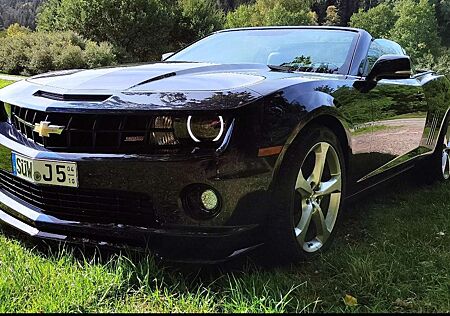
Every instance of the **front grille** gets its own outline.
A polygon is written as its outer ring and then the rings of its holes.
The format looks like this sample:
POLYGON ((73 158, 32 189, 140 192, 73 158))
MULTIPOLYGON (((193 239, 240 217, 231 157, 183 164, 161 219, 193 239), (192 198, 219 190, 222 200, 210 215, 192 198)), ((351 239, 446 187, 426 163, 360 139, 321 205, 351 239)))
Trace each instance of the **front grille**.
POLYGON ((45 112, 11 105, 11 121, 14 127, 25 137, 53 151, 73 152, 134 153, 177 153, 181 147, 180 141, 174 137, 173 118, 166 116, 144 115, 116 115, 65 113, 45 112), (65 128, 60 135, 52 134, 47 137, 41 137, 38 132, 34 132, 35 124, 45 121, 54 126, 61 126, 65 128))
POLYGON ((43 210, 45 214, 53 216, 63 220, 76 221, 95 223, 111 223, 150 227, 156 227, 156 222, 153 207, 149 197, 143 194, 119 191, 107 190, 88 190, 51 186, 39 186, 23 180, 3 170, 0 170, 0 187, 4 190, 26 202, 43 210))

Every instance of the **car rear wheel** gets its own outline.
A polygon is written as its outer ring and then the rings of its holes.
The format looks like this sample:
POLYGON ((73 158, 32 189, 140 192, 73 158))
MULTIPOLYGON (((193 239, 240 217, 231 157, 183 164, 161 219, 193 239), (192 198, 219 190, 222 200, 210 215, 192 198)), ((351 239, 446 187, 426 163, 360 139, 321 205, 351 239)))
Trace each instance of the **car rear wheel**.
POLYGON ((310 129, 294 142, 284 158, 274 189, 274 203, 273 212, 270 217, 270 238, 269 245, 272 249, 280 254, 280 258, 284 261, 297 261, 301 259, 312 257, 329 247, 335 232, 336 225, 340 216, 345 188, 345 168, 342 151, 338 139, 329 128, 322 127, 315 127, 310 129))
POLYGON ((450 134, 449 121, 447 118, 444 123, 443 128, 441 133, 434 153, 425 160, 424 163, 419 165, 419 171, 421 175, 420 180, 425 182, 429 184, 433 183, 437 181, 448 181, 450 178, 450 134))

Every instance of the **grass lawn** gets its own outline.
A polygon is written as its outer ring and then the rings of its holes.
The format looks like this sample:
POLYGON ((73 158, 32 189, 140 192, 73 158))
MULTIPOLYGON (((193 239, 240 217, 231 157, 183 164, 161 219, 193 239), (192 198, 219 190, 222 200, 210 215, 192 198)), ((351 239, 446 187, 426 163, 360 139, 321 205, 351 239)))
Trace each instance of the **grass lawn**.
POLYGON ((11 81, 8 81, 0 79, 0 89, 12 83, 11 81))
POLYGON ((254 255, 242 265, 204 267, 156 263, 152 256, 132 253, 94 254, 63 245, 48 248, 14 233, 4 227, 0 239, 0 312, 301 312, 450 312, 450 184, 437 184, 429 186, 416 186, 413 173, 400 177, 378 189, 347 208, 333 247, 327 253, 313 261, 301 263, 287 267, 265 268, 256 264, 256 260, 262 260, 263 254, 254 255), (343 299, 348 294, 358 299, 355 306, 346 305, 343 299))

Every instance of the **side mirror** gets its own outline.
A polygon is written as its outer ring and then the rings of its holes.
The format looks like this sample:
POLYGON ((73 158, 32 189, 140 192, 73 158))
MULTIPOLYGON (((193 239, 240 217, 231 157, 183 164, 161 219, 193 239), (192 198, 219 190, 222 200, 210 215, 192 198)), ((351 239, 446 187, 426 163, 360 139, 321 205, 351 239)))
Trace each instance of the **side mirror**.
POLYGON ((367 93, 373 89, 377 86, 377 82, 383 79, 407 79, 411 78, 412 71, 411 70, 411 62, 409 56, 399 55, 383 55, 376 61, 372 68, 370 72, 367 76, 365 80, 358 80, 354 82, 353 87, 359 91, 363 93, 367 93))
POLYGON ((164 54, 163 53, 161 60, 162 61, 166 60, 167 59, 176 53, 173 52, 169 52, 164 54))
POLYGON ((383 79, 407 79, 411 78, 412 71, 411 70, 411 61, 408 56, 400 55, 383 55, 376 61, 365 81, 373 82, 377 82, 383 79))

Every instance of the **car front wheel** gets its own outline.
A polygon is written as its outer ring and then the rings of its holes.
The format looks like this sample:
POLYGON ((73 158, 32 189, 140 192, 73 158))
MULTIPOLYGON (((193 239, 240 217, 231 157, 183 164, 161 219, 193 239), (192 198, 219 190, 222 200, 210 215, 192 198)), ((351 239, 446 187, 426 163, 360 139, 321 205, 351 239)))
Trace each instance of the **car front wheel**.
POLYGON ((274 186, 274 204, 269 223, 271 230, 269 245, 280 254, 282 260, 295 261, 314 256, 327 248, 333 238, 341 211, 345 188, 345 167, 342 150, 339 141, 330 129, 323 127, 314 127, 309 129, 292 144, 285 156, 279 173, 278 180, 274 186))

